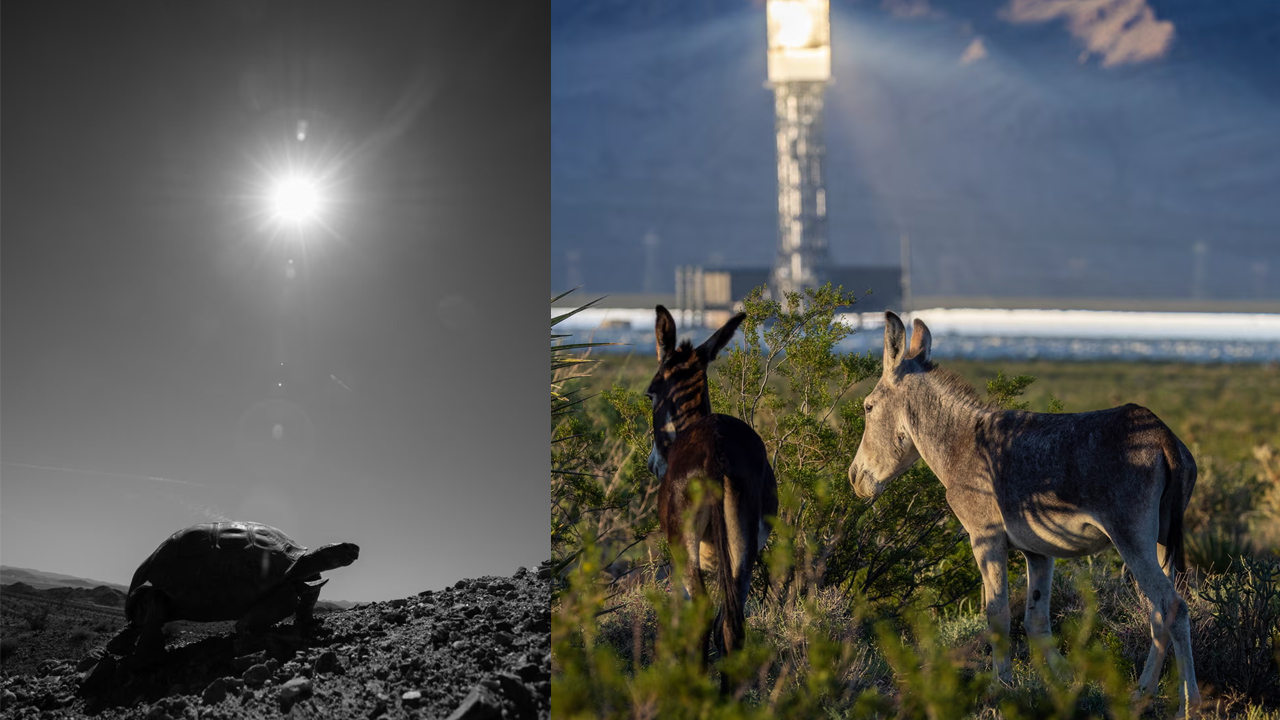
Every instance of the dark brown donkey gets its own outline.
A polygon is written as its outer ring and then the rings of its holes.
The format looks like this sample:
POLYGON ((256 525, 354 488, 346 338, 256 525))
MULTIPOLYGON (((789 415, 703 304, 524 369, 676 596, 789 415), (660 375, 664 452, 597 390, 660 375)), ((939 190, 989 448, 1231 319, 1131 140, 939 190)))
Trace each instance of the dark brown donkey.
POLYGON ((676 347, 675 323, 669 312, 660 304, 656 309, 655 335, 659 367, 646 393, 653 403, 654 442, 648 466, 661 481, 658 499, 660 525, 672 547, 684 547, 687 555, 682 579, 687 597, 705 592, 701 570, 716 573, 725 601, 720 617, 723 636, 716 641, 721 655, 741 648, 743 638, 744 606, 754 567, 778 507, 776 483, 763 441, 748 424, 730 415, 712 414, 706 369, 732 337, 745 315, 738 314, 695 349, 687 339, 676 347), (702 500, 696 508, 692 504, 696 496, 702 500))

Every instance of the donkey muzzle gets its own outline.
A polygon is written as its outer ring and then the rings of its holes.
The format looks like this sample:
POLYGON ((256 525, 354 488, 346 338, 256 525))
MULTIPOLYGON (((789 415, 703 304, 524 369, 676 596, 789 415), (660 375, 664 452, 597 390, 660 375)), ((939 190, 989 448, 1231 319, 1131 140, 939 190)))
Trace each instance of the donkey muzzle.
POLYGON ((660 479, 664 478, 667 471, 667 464, 665 460, 658 451, 656 445, 651 447, 651 452, 646 463, 653 474, 660 479))
POLYGON ((868 471, 857 468, 856 463, 850 466, 848 473, 849 480, 856 495, 861 498, 874 500, 879 495, 883 488, 882 484, 874 482, 871 477, 868 471))

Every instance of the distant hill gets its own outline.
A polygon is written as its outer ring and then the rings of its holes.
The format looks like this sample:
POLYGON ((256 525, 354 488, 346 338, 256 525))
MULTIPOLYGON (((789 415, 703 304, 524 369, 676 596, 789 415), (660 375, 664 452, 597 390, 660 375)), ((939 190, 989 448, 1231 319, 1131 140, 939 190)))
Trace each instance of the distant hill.
POLYGON ((357 602, 342 600, 319 600, 316 604, 316 608, 322 608, 331 611, 349 609, 357 605, 362 604, 357 602))
POLYGON ((93 588, 73 587, 55 587, 44 589, 37 588, 25 582, 16 582, 11 584, 0 584, 0 594, 24 595, 59 601, 67 600, 75 603, 92 604, 107 607, 124 607, 126 593, 119 588, 102 585, 93 588))
POLYGON ((77 588, 89 590, 104 586, 124 593, 128 592, 128 587, 123 585, 27 568, 21 568, 6 566, 0 566, 0 584, 7 585, 15 583, 21 583, 38 590, 47 590, 57 588, 77 588))
MULTIPOLYGON (((0 585, 5 593, 36 595, 61 599, 69 596, 73 601, 111 606, 122 605, 128 592, 128 586, 27 568, 0 566, 0 585), (118 602, 114 601, 118 594, 118 602)), ((344 610, 362 604, 356 601, 323 599, 317 603, 317 607, 327 610, 344 610)))

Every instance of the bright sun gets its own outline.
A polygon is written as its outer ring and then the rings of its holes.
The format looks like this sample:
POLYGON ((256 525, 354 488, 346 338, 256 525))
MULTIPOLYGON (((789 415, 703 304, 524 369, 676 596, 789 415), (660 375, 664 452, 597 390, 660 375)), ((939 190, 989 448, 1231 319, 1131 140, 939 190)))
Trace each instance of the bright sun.
POLYGON ((311 220, 318 214, 320 202, 319 196, 315 183, 309 179, 298 175, 292 175, 278 181, 273 189, 271 199, 274 216, 278 219, 286 222, 298 224, 311 220))

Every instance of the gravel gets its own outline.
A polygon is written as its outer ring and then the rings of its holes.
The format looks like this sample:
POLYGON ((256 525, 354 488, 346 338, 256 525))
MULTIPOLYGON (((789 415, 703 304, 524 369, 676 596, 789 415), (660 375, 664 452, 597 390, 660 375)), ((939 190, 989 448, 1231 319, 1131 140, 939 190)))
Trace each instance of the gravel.
POLYGON ((519 569, 514 576, 460 580, 451 588, 324 614, 319 628, 302 632, 285 622, 264 635, 238 639, 227 633, 169 647, 160 664, 135 668, 133 659, 98 648, 80 660, 48 658, 32 672, 0 675, 0 717, 48 719, 82 717, 211 720, 238 718, 428 718, 518 720, 550 717, 549 572, 548 563, 537 569, 519 569))

